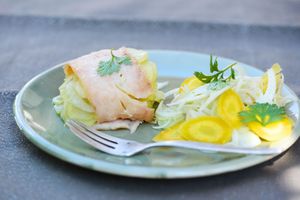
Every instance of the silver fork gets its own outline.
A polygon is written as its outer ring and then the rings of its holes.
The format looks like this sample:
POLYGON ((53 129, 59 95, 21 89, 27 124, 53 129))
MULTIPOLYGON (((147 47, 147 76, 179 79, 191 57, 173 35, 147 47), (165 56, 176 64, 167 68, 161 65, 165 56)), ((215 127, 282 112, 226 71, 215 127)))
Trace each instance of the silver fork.
POLYGON ((222 145, 210 144, 206 143, 183 141, 169 141, 150 143, 143 143, 135 141, 118 138, 104 133, 93 128, 85 125, 77 121, 71 120, 67 120, 66 124, 75 135, 85 142, 99 150, 100 150, 109 154, 120 156, 131 156, 150 148, 157 147, 176 147, 192 149, 203 151, 228 152, 226 153, 252 154, 264 155, 273 154, 279 154, 284 150, 277 148, 270 148, 266 147, 254 148, 243 148, 233 147, 222 145))

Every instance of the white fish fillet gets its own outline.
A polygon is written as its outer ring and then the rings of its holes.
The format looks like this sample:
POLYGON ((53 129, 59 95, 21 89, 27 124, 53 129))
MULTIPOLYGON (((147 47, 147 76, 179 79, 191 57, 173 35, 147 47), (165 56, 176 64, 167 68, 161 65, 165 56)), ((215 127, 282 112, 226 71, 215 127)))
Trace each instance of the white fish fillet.
POLYGON ((89 54, 70 61, 65 65, 65 73, 67 76, 74 73, 78 77, 81 84, 87 95, 89 102, 95 107, 98 123, 112 121, 120 119, 127 119, 151 122, 154 115, 154 109, 148 107, 147 102, 142 101, 154 93, 154 89, 152 88, 151 83, 147 78, 145 73, 139 66, 134 58, 128 53, 126 48, 121 48, 112 52, 117 56, 130 56, 132 63, 131 65, 121 65, 120 71, 108 76, 100 76, 97 72, 100 61, 106 61, 111 58, 110 50, 106 49, 89 54))

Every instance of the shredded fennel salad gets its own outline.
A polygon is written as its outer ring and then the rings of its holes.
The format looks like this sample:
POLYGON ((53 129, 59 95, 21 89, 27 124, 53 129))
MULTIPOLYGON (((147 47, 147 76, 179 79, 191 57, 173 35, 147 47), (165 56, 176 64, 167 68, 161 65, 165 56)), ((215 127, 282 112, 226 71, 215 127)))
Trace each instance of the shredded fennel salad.
POLYGON ((201 72, 195 72, 194 75, 184 80, 180 87, 170 90, 165 93, 165 100, 161 101, 156 110, 155 116, 157 125, 153 128, 164 129, 153 138, 154 141, 177 140, 183 140, 224 144, 243 147, 254 147, 258 145, 263 141, 274 141, 279 140, 287 136, 292 133, 293 122, 288 116, 285 109, 288 104, 296 99, 292 96, 283 96, 282 93, 284 78, 279 64, 275 64, 261 76, 250 76, 245 73, 244 69, 236 65, 235 63, 222 69, 218 65, 217 59, 210 56, 210 70, 211 74, 207 75, 201 72))

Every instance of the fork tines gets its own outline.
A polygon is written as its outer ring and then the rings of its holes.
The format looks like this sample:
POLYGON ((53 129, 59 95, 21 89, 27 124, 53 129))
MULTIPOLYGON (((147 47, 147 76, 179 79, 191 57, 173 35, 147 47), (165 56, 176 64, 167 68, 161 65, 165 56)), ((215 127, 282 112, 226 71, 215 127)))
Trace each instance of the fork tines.
POLYGON ((73 120, 68 120, 66 123, 66 124, 74 134, 84 141, 88 143, 93 146, 97 147, 98 148, 102 148, 99 150, 108 151, 112 149, 115 149, 115 145, 118 144, 116 141, 112 140, 112 137, 104 133, 100 133, 98 130, 97 132, 92 130, 92 129, 81 123, 73 120))

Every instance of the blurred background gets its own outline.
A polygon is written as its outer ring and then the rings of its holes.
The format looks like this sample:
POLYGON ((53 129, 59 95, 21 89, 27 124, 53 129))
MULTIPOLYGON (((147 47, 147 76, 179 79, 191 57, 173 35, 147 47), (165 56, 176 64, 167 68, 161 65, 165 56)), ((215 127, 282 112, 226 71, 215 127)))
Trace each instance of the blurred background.
POLYGON ((57 0, 0 0, 0 14, 27 15, 58 16, 78 17, 102 19, 104 18, 115 19, 163 20, 190 21, 218 23, 278 25, 296 26, 300 25, 300 0, 208 0, 120 0, 63 0, 65 1, 57 0))

